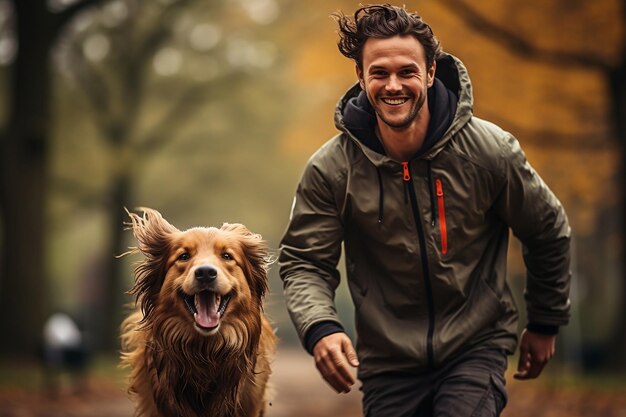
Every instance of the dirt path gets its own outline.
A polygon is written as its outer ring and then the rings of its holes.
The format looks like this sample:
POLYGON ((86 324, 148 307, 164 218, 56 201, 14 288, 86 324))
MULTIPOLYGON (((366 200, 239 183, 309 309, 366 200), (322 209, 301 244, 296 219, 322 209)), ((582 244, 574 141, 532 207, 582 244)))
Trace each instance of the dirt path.
MULTIPOLYGON (((356 387, 350 394, 337 395, 321 380, 316 371, 311 357, 302 351, 286 349, 280 351, 274 364, 273 382, 276 393, 267 417, 357 417, 361 416, 360 393, 356 387)), ((555 383, 547 384, 538 381, 521 383, 509 380, 509 403, 502 417, 626 417, 626 386, 603 389, 564 388, 555 383)), ((123 385, 110 378, 92 376, 83 393, 64 392, 55 399, 43 393, 11 388, 0 389, 0 417, 132 417, 132 405, 127 399, 123 385)))

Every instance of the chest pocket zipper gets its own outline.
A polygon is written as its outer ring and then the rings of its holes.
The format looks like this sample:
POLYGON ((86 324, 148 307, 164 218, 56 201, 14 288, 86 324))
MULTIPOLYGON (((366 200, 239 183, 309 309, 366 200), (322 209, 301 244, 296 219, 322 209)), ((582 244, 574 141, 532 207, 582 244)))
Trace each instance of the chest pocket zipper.
POLYGON ((436 187, 436 192, 438 211, 441 239, 441 248, 442 254, 446 254, 448 249, 447 228, 446 224, 445 207, 444 194, 443 187, 441 179, 436 179, 435 183, 436 187))

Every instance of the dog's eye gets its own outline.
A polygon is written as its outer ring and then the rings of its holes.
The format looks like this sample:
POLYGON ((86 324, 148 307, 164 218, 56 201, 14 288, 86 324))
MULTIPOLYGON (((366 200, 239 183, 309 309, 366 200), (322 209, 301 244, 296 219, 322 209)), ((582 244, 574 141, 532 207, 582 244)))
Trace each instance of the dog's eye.
POLYGON ((221 257, 225 260, 232 260, 234 259, 232 255, 231 254, 227 252, 223 252, 221 255, 221 257))
POLYGON ((176 259, 179 261, 186 261, 190 259, 190 254, 186 252, 184 252, 176 259))

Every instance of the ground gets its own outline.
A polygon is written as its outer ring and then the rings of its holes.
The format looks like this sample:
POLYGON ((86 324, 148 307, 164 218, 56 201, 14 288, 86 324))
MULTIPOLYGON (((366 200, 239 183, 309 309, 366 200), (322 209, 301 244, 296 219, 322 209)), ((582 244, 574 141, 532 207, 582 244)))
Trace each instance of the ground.
MULTIPOLYGON (((12 374, 0 368, 0 417, 132 417, 132 406, 125 395, 123 371, 116 370, 109 363, 108 367, 99 364, 78 387, 72 386, 69 379, 65 379, 65 384, 57 395, 53 396, 43 390, 24 381, 25 372, 12 374)), ((503 417, 531 416, 536 417, 626 417, 626 384, 623 378, 601 377, 573 378, 564 374, 557 375, 553 373, 539 380, 528 382, 517 382, 508 377, 509 403, 503 417)), ((278 354, 274 364, 273 382, 276 393, 267 417, 325 417, 329 416, 360 417, 360 392, 355 388, 350 394, 336 395, 319 377, 314 367, 312 358, 302 351, 294 349, 282 349, 278 354)))

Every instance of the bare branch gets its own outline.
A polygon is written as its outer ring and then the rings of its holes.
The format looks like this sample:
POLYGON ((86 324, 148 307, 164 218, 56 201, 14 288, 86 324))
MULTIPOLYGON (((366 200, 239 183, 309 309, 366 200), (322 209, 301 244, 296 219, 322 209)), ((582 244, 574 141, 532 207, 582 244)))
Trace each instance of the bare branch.
POLYGON ((175 21, 179 14, 184 11, 186 7, 195 0, 180 0, 170 4, 163 10, 161 20, 155 25, 153 25, 153 30, 144 37, 142 42, 132 56, 127 60, 122 73, 122 82, 124 86, 123 90, 127 93, 124 102, 126 109, 126 123, 129 130, 133 130, 132 127, 137 119, 137 114, 140 108, 139 102, 143 96, 144 84, 148 67, 152 61, 151 60, 158 51, 172 36, 172 30, 175 21))
POLYGON ((171 106, 169 111, 161 120, 139 143, 138 147, 140 152, 144 155, 158 149, 168 140, 173 136, 175 129, 186 124, 186 122, 196 115, 198 111, 202 109, 211 91, 211 87, 219 83, 228 84, 237 79, 239 74, 235 71, 228 73, 219 79, 213 80, 202 85, 192 85, 179 97, 175 104, 171 106))
POLYGON ((579 53, 565 51, 549 50, 543 49, 533 44, 526 39, 509 30, 504 26, 494 23, 470 5, 463 0, 442 0, 442 4, 461 16, 463 21, 479 33, 508 48, 520 55, 532 60, 552 65, 564 65, 607 72, 612 68, 612 65, 603 58, 591 52, 579 53))
POLYGON ((152 149, 157 149, 172 136, 174 129, 184 125, 187 120, 191 119, 194 114, 204 106, 200 105, 204 102, 203 98, 208 96, 208 88, 203 89, 195 87, 190 87, 182 96, 178 101, 178 103, 171 108, 169 112, 161 121, 142 141, 140 147, 143 153, 149 152, 152 149))
POLYGON ((150 60, 163 45, 167 41, 170 39, 175 21, 188 5, 196 0, 180 0, 171 4, 165 8, 162 13, 162 19, 155 25, 153 25, 153 31, 146 36, 134 55, 134 60, 139 63, 148 63, 150 60))
POLYGON ((81 52, 78 41, 71 48, 69 52, 73 62, 71 66, 72 72, 76 81, 81 85, 81 90, 85 95, 93 113, 96 123, 104 134, 106 138, 110 137, 113 133, 115 123, 110 120, 115 117, 112 111, 111 97, 107 87, 105 79, 102 74, 97 74, 97 70, 86 60, 80 58, 81 52))
POLYGON ((57 14, 52 14, 53 18, 52 31, 53 37, 56 37, 60 32, 76 15, 92 6, 96 6, 104 2, 106 0, 83 0, 74 3, 70 5, 57 14))

